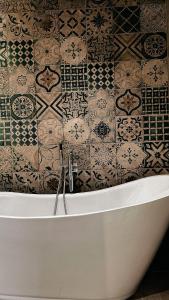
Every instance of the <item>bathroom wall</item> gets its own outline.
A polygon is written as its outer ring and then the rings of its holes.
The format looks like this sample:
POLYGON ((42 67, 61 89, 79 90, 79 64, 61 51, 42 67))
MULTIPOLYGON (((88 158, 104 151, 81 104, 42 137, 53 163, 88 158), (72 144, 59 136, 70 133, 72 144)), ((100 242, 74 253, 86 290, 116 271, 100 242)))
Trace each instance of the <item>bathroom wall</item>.
POLYGON ((64 140, 64 155, 66 164, 69 150, 74 149, 74 158, 78 165, 78 175, 76 181, 76 191, 85 191, 98 189, 151 175, 169 173, 169 110, 168 87, 167 53, 166 34, 167 30, 166 9, 164 1, 110 0, 59 0, 0 0, 0 190, 40 193, 55 192, 60 171, 59 149, 58 144, 64 140))

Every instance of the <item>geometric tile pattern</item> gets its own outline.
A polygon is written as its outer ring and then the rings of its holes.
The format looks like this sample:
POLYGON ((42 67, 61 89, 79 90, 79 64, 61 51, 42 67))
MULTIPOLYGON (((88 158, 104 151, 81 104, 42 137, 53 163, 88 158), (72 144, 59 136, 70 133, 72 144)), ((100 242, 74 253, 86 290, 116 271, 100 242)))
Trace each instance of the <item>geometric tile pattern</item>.
POLYGON ((87 114, 88 110, 87 94, 83 92, 80 91, 78 92, 64 93, 62 99, 62 104, 63 116, 65 119, 69 119, 76 118, 81 116, 85 116, 87 114))
POLYGON ((25 41, 27 40, 24 40, 20 41, 9 41, 8 44, 8 54, 9 66, 17 66, 22 65, 26 67, 31 70, 33 70, 34 63, 33 56, 33 41, 31 40, 25 41))
POLYGON ((0 41, 0 67, 7 67, 7 45, 6 41, 0 41))
POLYGON ((149 116, 144 116, 143 118, 144 136, 144 141, 169 141, 169 115, 151 115, 149 116))
POLYGON ((137 89, 128 89, 126 90, 117 90, 115 91, 116 107, 116 114, 119 115, 136 115, 141 114, 141 98, 140 91, 137 89))
POLYGON ((10 123, 12 123, 12 135, 11 133, 12 145, 15 146, 19 145, 22 146, 29 146, 36 145, 37 143, 37 122, 34 120, 14 120, 10 123))
POLYGON ((10 105, 10 100, 9 96, 0 95, 0 119, 10 119, 11 112, 10 105))
POLYGON ((9 146, 11 145, 11 141, 10 126, 10 124, 11 126, 10 121, 6 121, 8 120, 4 121, 0 121, 0 146, 9 146))
POLYGON ((87 10, 87 35, 90 37, 96 37, 99 35, 106 36, 112 33, 112 23, 113 15, 111 9, 102 7, 101 9, 91 9, 87 10))
POLYGON ((117 142, 126 142, 124 141, 131 142, 129 141, 141 142, 142 140, 142 118, 140 117, 119 117, 121 118, 117 118, 116 123, 117 128, 116 133, 117 134, 116 139, 117 142))
POLYGON ((114 38, 114 59, 118 61, 119 60, 133 60, 131 59, 139 60, 143 58, 142 51, 141 40, 142 42, 142 34, 138 33, 129 33, 127 34, 119 34, 121 35, 116 34, 114 38))
POLYGON ((87 90, 88 86, 87 73, 87 64, 72 65, 67 65, 69 64, 63 65, 62 63, 61 68, 61 75, 62 87, 63 91, 75 91, 79 90, 83 91, 87 90))
POLYGON ((88 64, 88 75, 89 89, 91 90, 95 90, 100 88, 105 89, 113 89, 114 85, 114 64, 112 63, 103 63, 101 64, 98 63, 94 64, 88 64))
POLYGON ((140 10, 139 6, 129 6, 127 7, 114 7, 113 10, 113 32, 117 34, 117 33, 132 32, 138 32, 140 29, 140 10))
POLYGON ((60 11, 59 14, 59 28, 61 37, 65 38, 71 36, 85 36, 86 32, 86 18, 85 11, 81 9, 76 10, 74 9, 70 9, 68 10, 60 11))
POLYGON ((140 22, 141 31, 144 32, 165 32, 167 28, 166 12, 165 5, 164 3, 160 3, 163 1, 159 1, 159 3, 150 3, 146 3, 141 5, 140 22))
POLYGON ((143 114, 168 114, 169 112, 169 104, 168 89, 167 87, 153 88, 148 87, 146 88, 142 88, 141 93, 142 91, 142 108, 143 114))
POLYGON ((157 58, 162 59, 166 57, 167 55, 167 48, 166 33, 146 33, 142 38, 142 50, 141 48, 144 57, 147 59, 152 59, 157 58))
POLYGON ((91 37, 91 38, 87 40, 88 52, 88 62, 108 62, 113 61, 114 57, 114 42, 112 36, 98 36, 96 37, 91 37))
POLYGON ((144 163, 144 167, 149 168, 160 168, 169 167, 169 143, 165 142, 151 142, 149 143, 144 143, 144 151, 146 155, 144 163))

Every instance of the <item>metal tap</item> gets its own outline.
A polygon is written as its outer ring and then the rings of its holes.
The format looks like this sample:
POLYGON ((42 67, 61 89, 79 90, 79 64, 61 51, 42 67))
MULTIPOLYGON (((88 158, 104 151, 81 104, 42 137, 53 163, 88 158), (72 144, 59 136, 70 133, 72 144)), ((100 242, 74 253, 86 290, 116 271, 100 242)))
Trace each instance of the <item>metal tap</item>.
POLYGON ((73 156, 73 152, 72 150, 69 154, 68 161, 68 169, 69 185, 69 190, 71 194, 74 190, 74 174, 78 172, 77 163, 74 162, 73 160, 74 160, 73 156))

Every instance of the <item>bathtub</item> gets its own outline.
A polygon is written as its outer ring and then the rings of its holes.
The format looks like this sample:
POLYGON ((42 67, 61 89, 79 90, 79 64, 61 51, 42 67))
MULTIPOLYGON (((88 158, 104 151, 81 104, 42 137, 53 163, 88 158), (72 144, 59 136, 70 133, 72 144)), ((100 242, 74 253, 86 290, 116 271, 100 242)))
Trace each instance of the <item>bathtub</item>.
POLYGON ((126 299, 134 293, 154 256, 167 229, 169 221, 169 175, 161 175, 137 180, 114 187, 98 191, 70 195, 66 195, 66 200, 68 215, 64 215, 64 208, 61 194, 59 198, 57 216, 52 216, 55 199, 55 195, 36 195, 2 192, 0 194, 0 299, 16 300, 21 299, 108 299, 122 300, 126 299))

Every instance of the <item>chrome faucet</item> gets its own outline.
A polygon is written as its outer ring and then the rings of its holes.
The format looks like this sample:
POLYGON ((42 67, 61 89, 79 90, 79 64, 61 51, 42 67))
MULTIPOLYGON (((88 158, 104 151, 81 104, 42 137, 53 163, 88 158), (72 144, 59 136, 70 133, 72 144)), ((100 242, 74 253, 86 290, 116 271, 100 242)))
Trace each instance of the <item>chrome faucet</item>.
POLYGON ((69 154, 68 161, 68 172, 69 186, 69 190, 71 194, 74 190, 74 174, 78 172, 77 163, 74 162, 74 159, 73 152, 72 150, 69 154))

